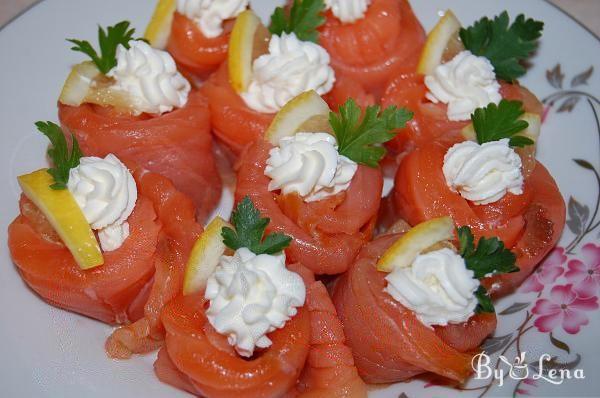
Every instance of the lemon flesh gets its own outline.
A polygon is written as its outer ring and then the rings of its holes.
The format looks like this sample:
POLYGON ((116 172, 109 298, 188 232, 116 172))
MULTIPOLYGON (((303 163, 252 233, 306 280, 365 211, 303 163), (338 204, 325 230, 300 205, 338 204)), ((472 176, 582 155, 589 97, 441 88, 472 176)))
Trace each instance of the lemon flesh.
POLYGON ((88 269, 104 264, 103 256, 97 240, 81 209, 68 189, 54 190, 49 187, 55 182, 45 168, 35 172, 17 177, 18 181, 25 195, 35 204, 48 220, 72 254, 75 260, 81 269, 88 269))
POLYGON ((135 113, 134 107, 134 103, 129 94, 114 87, 114 80, 107 77, 100 72, 92 61, 86 61, 73 67, 64 84, 59 99, 61 103, 71 106, 79 106, 84 103, 89 103, 104 106, 112 106, 117 109, 131 113, 135 113))
POLYGON ((149 23, 144 34, 144 38, 147 39, 152 47, 163 50, 166 48, 170 34, 174 15, 176 8, 176 0, 159 0, 149 23))
POLYGON ((183 294, 187 295, 204 290, 208 279, 212 273, 213 273, 226 249, 221 233, 223 227, 227 226, 231 227, 231 225, 221 218, 216 216, 207 226, 195 243, 192 250, 185 270, 183 288, 183 294))
POLYGON ((428 36, 421 55, 417 68, 417 72, 421 74, 429 75, 433 73, 436 67, 446 60, 452 57, 465 48, 460 41, 459 36, 459 32, 461 28, 461 24, 454 14, 451 10, 447 10, 442 18, 438 22, 428 36))
POLYGON ((251 80, 252 76, 252 65, 255 58, 267 52, 270 35, 267 29, 256 14, 250 10, 246 10, 239 15, 236 19, 230 38, 228 54, 228 65, 230 82, 233 88, 238 94, 246 91, 251 80))
POLYGON ((383 255, 377 263, 377 270, 386 272, 390 272, 397 268, 409 267, 417 256, 429 248, 441 242, 453 239, 454 235, 454 225, 453 221, 449 216, 432 219, 417 225, 399 238, 383 255))
POLYGON ((313 90, 309 90, 299 95, 288 102, 275 116, 271 124, 265 132, 265 139, 274 145, 279 145, 281 138, 292 136, 300 131, 313 132, 327 132, 331 133, 331 128, 328 119, 330 109, 326 102, 313 90))

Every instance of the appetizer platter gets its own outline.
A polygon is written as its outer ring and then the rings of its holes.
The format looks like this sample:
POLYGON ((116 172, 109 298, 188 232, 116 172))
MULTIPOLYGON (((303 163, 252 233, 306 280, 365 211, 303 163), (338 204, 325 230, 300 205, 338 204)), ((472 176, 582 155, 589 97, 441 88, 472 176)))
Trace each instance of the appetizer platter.
POLYGON ((3 351, 10 360, 0 365, 3 396, 124 396, 275 397, 594 396, 599 390, 600 349, 595 339, 600 329, 600 200, 599 39, 545 1, 341 0, 234 0, 80 1, 44 0, 0 31, 3 118, 7 123, 1 149, 4 174, 0 287, 3 351))

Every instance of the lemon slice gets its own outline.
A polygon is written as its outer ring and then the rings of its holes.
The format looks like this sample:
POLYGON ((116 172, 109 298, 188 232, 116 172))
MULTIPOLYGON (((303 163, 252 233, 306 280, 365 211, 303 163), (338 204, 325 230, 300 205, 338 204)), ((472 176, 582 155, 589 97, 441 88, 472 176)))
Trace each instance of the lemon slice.
POLYGON ((166 48, 170 34, 173 21, 173 17, 176 9, 176 0, 159 0, 149 23, 144 34, 144 38, 148 40, 151 46, 163 50, 166 48))
POLYGON ((265 133, 265 139, 274 145, 278 145, 282 138, 294 135, 297 131, 318 132, 331 132, 331 129, 328 120, 330 109, 326 103, 314 90, 310 90, 299 95, 288 102, 275 116, 271 124, 265 133))
POLYGON ((409 267, 418 255, 432 246, 444 241, 451 240, 454 236, 454 225, 453 221, 449 216, 432 219, 417 225, 399 238, 383 255, 377 263, 377 268, 379 271, 390 272, 396 267, 400 268, 409 267))
POLYGON ((228 54, 228 62, 230 82, 232 86, 237 93, 241 93, 246 91, 252 76, 252 64, 255 58, 268 51, 268 43, 270 38, 270 34, 268 30, 262 23, 258 16, 252 10, 246 10, 239 15, 236 19, 230 38, 228 54))
POLYGON ((66 246, 71 252, 75 260, 81 269, 88 269, 104 264, 103 256, 95 236, 81 209, 70 192, 66 189, 60 190, 54 190, 49 187, 55 182, 45 168, 35 172, 17 177, 18 181, 24 193, 39 209, 45 216, 56 231, 66 246))
POLYGON ((214 271, 219 262, 221 256, 225 253, 226 247, 223 241, 221 233, 223 227, 227 226, 231 227, 231 225, 221 218, 217 216, 209 223, 204 231, 195 243, 191 252, 185 271, 183 287, 183 294, 188 295, 203 290, 209 277, 214 271))
POLYGON ((112 106, 118 109, 129 111, 134 111, 133 101, 128 93, 124 91, 116 89, 113 80, 105 76, 99 71, 94 63, 90 61, 86 61, 73 67, 65 82, 59 98, 60 102, 66 105, 73 106, 78 106, 84 103, 90 103, 105 106, 112 106))
MULTIPOLYGON (((541 128, 541 119, 539 115, 534 113, 530 113, 526 112, 519 119, 527 121, 529 125, 528 128, 517 134, 519 135, 523 135, 531 139, 536 142, 540 134, 541 128)), ((473 124, 471 123, 461 129, 462 136, 467 140, 476 141, 476 135, 473 124)))
POLYGON ((462 25, 451 10, 447 10, 442 18, 438 22, 428 36, 421 55, 417 69, 417 73, 428 75, 432 74, 435 68, 443 62, 452 58, 457 54, 464 49, 459 37, 459 31, 462 25))

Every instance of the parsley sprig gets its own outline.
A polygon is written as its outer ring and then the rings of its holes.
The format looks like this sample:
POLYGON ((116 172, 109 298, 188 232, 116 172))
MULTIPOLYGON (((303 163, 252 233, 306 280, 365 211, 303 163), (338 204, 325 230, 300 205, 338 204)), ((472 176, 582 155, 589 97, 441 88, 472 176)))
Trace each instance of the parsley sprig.
POLYGON ((75 51, 81 52, 89 56, 103 74, 107 73, 117 64, 116 51, 119 44, 121 44, 128 50, 130 40, 144 40, 142 39, 134 39, 133 36, 135 32, 135 28, 130 28, 130 21, 122 21, 113 26, 107 27, 106 31, 101 27, 98 28, 98 38, 100 55, 87 40, 68 39, 66 40, 76 45, 70 48, 75 51))
POLYGON ((231 221, 235 228, 223 227, 222 232, 223 241, 226 246, 234 250, 244 247, 256 254, 274 254, 279 252, 289 245, 292 238, 282 233, 273 233, 269 234, 263 238, 266 227, 270 223, 270 218, 260 218, 260 212, 247 195, 237 206, 232 214, 231 221))
POLYGON ((380 161, 386 153, 386 149, 380 145, 394 138, 396 134, 394 129, 403 128, 414 114, 405 108, 398 108, 392 105, 380 112, 380 107, 375 105, 367 107, 363 116, 361 109, 353 99, 348 99, 339 109, 339 113, 330 112, 329 121, 338 141, 338 149, 339 153, 356 162, 372 167, 377 167, 380 161))
MULTIPOLYGON (((475 247, 474 237, 469 226, 463 226, 457 229, 457 233, 459 242, 459 253, 464 258, 467 269, 473 270, 475 279, 481 279, 492 275, 516 272, 520 270, 516 265, 516 256, 509 249, 505 248, 504 243, 495 237, 491 238, 481 237, 475 247)), ((478 312, 494 312, 494 308, 488 293, 484 287, 480 286, 475 294, 479 302, 477 309, 478 312)))
POLYGON ((518 15, 514 22, 509 25, 509 14, 505 11, 491 20, 485 16, 471 26, 460 30, 460 37, 465 47, 474 54, 488 58, 494 67, 496 75, 501 79, 507 81, 513 81, 525 73, 525 69, 522 62, 530 56, 536 48, 543 29, 544 23, 530 18, 528 19, 522 14, 518 15))
POLYGON ((318 35, 317 28, 325 22, 325 18, 322 14, 325 8, 324 0, 294 0, 293 4, 288 14, 283 7, 277 7, 271 17, 271 23, 269 29, 272 34, 279 35, 283 33, 295 33, 300 40, 318 42, 318 35))
POLYGON ((46 136, 50 141, 52 146, 48 149, 47 153, 52 162, 54 167, 48 169, 48 173, 54 178, 55 183, 50 186, 53 190, 59 190, 66 189, 69 176, 70 169, 78 166, 83 155, 81 151, 78 143, 74 135, 71 135, 71 150, 69 153, 69 147, 62 129, 54 123, 49 121, 47 122, 39 121, 35 123, 38 130, 46 136))
POLYGON ((498 105, 491 103, 484 108, 477 108, 471 116, 478 143, 482 144, 486 142, 495 141, 505 138, 510 138, 509 145, 515 147, 521 147, 534 144, 534 141, 523 135, 516 134, 526 129, 529 125, 527 121, 519 119, 524 113, 522 102, 518 101, 501 100, 498 105))

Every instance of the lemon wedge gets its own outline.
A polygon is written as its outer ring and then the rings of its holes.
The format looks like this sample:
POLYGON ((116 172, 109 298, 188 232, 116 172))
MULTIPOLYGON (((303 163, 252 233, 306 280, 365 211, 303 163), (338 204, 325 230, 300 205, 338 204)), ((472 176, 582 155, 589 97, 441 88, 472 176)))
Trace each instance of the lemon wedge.
POLYGON ((188 295, 203 290, 209 277, 214 271, 219 262, 221 256, 225 253, 226 247, 223 241, 221 233, 223 227, 227 226, 231 227, 231 225, 221 218, 216 216, 207 226, 195 243, 192 250, 185 270, 183 288, 183 294, 188 295))
POLYGON ((24 193, 39 209, 45 216, 56 231, 66 246, 71 252, 75 260, 81 269, 88 269, 104 264, 103 256, 95 236, 81 209, 70 192, 66 190, 54 190, 49 187, 55 182, 45 168, 35 172, 17 177, 18 181, 24 193))
POLYGON ((389 248, 386 251, 377 263, 377 268, 379 271, 390 272, 396 267, 400 268, 409 267, 418 255, 432 246, 444 241, 452 240, 454 236, 454 224, 452 218, 448 217, 441 217, 432 219, 417 225, 403 235, 389 248))
POLYGON ((265 133, 265 139, 274 145, 278 145, 282 138, 292 136, 298 131, 317 132, 331 132, 331 128, 328 119, 330 109, 327 103, 314 90, 310 90, 303 93, 290 100, 275 116, 272 122, 265 133))
POLYGON ((163 50, 166 48, 170 34, 173 21, 173 17, 176 9, 176 0, 159 0, 149 23, 144 34, 144 38, 147 39, 152 47, 163 50))
POLYGON ((417 73, 428 75, 432 74, 435 68, 443 62, 450 59, 464 49, 459 37, 459 31, 462 25, 451 10, 447 10, 442 18, 438 22, 428 36, 421 55, 417 68, 417 73))
POLYGON ((133 111, 133 101, 127 92, 115 88, 113 80, 103 75, 92 61, 86 61, 73 67, 64 84, 59 99, 61 103, 71 106, 78 106, 84 103, 90 103, 105 106, 112 106, 118 109, 129 111, 133 111))
POLYGON ((246 91, 252 76, 252 64, 254 59, 268 51, 268 43, 270 38, 270 34, 268 30, 262 23, 258 16, 252 10, 246 10, 239 15, 236 19, 230 38, 228 54, 228 65, 230 82, 233 88, 238 94, 246 91))

